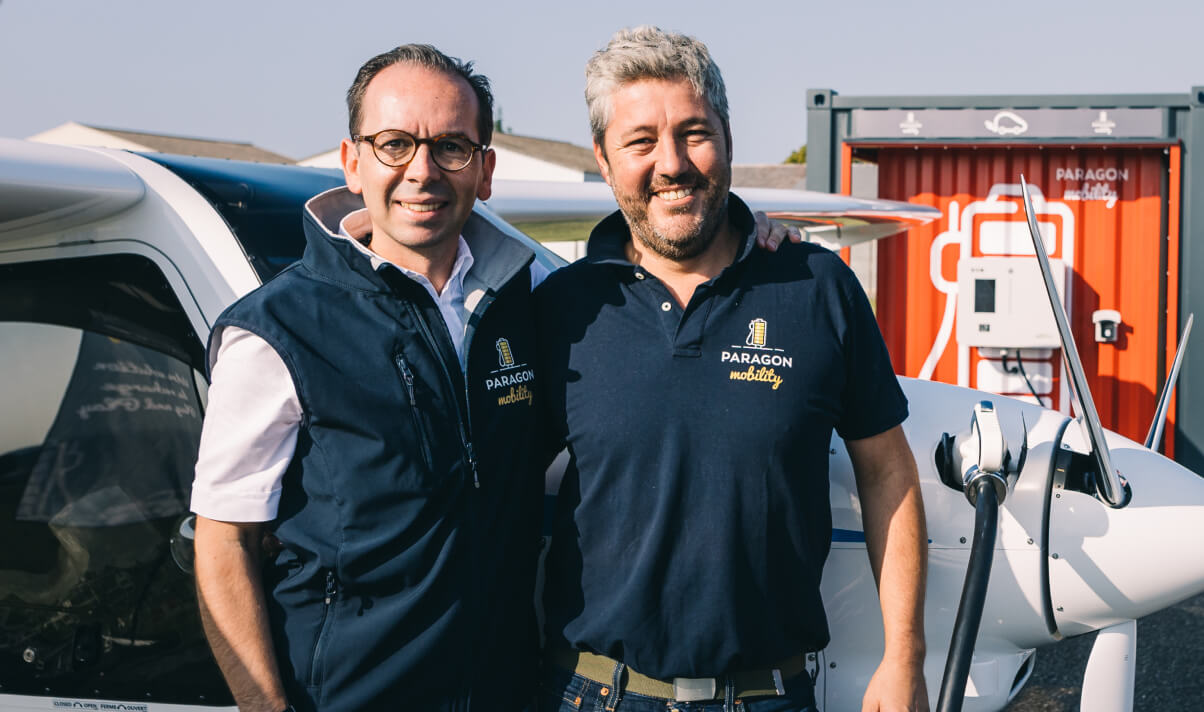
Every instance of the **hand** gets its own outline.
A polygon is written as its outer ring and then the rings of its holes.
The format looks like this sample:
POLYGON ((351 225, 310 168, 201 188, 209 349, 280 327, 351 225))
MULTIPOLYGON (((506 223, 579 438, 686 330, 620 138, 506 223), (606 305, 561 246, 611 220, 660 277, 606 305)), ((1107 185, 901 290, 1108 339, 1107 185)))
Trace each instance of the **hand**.
POLYGON ((921 661, 908 664, 894 664, 884 660, 875 672, 868 686, 863 699, 862 712, 929 712, 929 704, 921 661))
POLYGON ((800 231, 795 227, 778 222, 770 221, 767 215, 759 211, 754 214, 757 229, 756 242, 759 248, 774 252, 784 240, 788 239, 792 242, 798 243, 803 241, 803 237, 800 231))

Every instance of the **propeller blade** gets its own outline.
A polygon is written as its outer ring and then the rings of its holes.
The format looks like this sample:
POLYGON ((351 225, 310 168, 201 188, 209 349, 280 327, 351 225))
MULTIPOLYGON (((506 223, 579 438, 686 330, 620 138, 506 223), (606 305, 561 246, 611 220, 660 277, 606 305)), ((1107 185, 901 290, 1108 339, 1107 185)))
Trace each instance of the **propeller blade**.
POLYGON ((1021 188, 1028 226, 1062 343, 1063 358, 1067 368, 1071 389, 1078 403, 1079 420, 1084 423, 1093 454, 1098 467, 1100 496, 1111 506, 1120 507, 1125 503, 1124 490, 1112 463, 1110 453, 1107 447, 1102 426, 1089 389, 1065 309, 1057 293, 1048 257, 1037 224, 1028 185, 1021 174, 1021 188))
POLYGON ((1150 430, 1145 441, 1145 447, 1154 450, 1159 448, 1162 437, 1170 402, 1170 398, 1175 386, 1182 360, 1191 331, 1194 314, 1189 314, 1177 347, 1177 350, 1170 373, 1163 387, 1151 426, 1150 430))
POLYGON ((1136 648, 1136 620, 1127 620, 1099 630, 1090 654, 1083 681, 1080 709, 1095 712, 1133 712, 1136 648))

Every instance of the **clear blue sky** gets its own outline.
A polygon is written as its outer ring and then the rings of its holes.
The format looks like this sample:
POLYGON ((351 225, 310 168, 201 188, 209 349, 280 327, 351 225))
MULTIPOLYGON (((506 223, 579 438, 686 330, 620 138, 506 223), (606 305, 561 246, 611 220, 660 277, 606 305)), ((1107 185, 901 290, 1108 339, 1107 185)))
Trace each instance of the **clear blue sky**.
POLYGON ((343 94, 359 65, 371 55, 405 42, 430 42, 452 55, 473 60, 492 79, 505 124, 515 133, 589 143, 582 89, 584 62, 618 27, 648 23, 694 35, 708 44, 727 81, 737 163, 779 162, 805 140, 804 96, 807 88, 833 88, 844 94, 1124 93, 1183 92, 1204 83, 1204 0, 1083 1, 967 0, 960 2, 838 2, 730 0, 724 2, 656 3, 645 0, 461 2, 318 2, 314 0, 203 0, 0 0, 0 136, 23 137, 70 120, 103 126, 250 142, 297 159, 334 147, 345 132, 343 94))

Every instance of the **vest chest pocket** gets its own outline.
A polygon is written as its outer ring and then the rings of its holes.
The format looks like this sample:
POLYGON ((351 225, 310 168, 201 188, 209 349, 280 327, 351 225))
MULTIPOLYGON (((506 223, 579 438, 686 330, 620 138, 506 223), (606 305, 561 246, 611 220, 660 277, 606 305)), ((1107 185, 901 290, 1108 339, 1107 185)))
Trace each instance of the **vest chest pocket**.
POLYGON ((429 479, 434 473, 434 465, 432 455, 430 436, 427 430, 421 410, 416 396, 415 381, 414 373, 402 354, 395 355, 395 361, 407 398, 408 405, 422 461, 426 471, 423 481, 429 479))

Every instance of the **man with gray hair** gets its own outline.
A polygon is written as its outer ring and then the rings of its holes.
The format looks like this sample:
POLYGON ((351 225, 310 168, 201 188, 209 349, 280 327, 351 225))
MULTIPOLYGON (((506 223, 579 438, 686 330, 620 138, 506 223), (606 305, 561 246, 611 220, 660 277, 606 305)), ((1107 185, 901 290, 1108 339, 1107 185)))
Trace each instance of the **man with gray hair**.
POLYGON ((536 291, 537 331, 551 451, 567 445, 570 456, 554 515, 544 597, 548 644, 543 701, 549 709, 659 710, 814 710, 816 704, 806 656, 830 641, 818 583, 832 538, 827 461, 833 429, 845 440, 855 471, 870 564, 879 588, 885 639, 885 655, 864 692, 863 710, 927 710, 922 610, 926 563, 925 523, 915 463, 901 428, 908 409, 865 294, 850 270, 832 252, 807 244, 788 244, 775 257, 753 248, 754 220, 747 206, 730 191, 732 147, 723 79, 704 44, 685 36, 644 27, 621 31, 588 62, 586 94, 597 162, 621 209, 594 228, 584 260, 554 273, 536 291))

